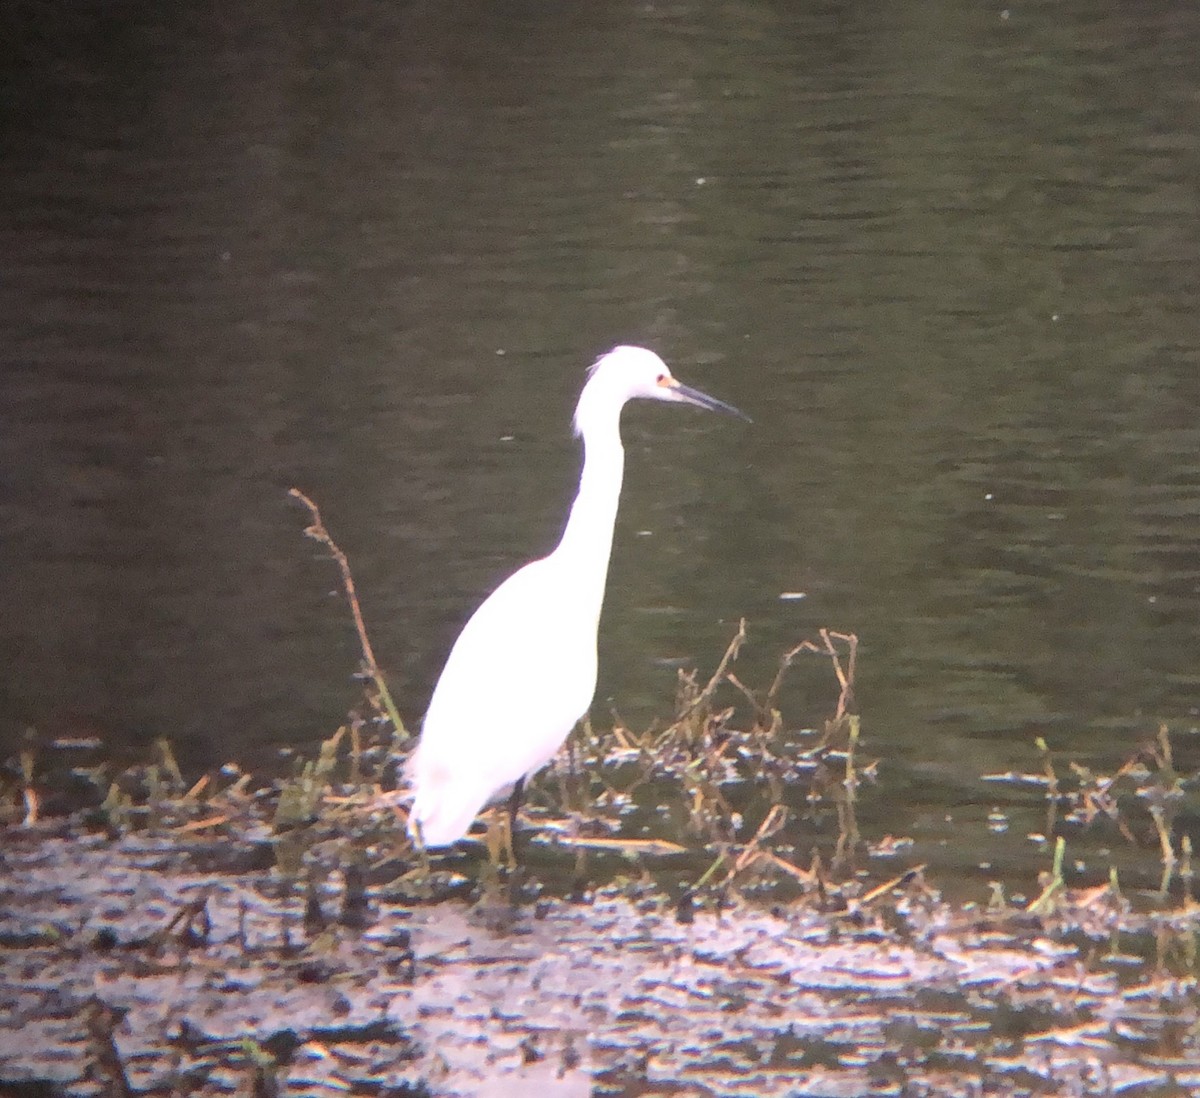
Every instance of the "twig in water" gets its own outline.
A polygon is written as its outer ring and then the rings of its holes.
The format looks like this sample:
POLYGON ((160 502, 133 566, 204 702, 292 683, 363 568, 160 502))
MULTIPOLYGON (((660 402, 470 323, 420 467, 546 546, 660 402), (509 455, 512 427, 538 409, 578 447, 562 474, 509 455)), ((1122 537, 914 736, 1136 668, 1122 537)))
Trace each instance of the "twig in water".
POLYGON ((23 823, 24 827, 33 827, 38 823, 40 808, 40 798, 34 783, 34 773, 35 767, 33 750, 26 750, 21 752, 20 758, 23 786, 23 797, 26 811, 23 823))
POLYGON ((730 664, 736 659, 741 647, 747 637, 744 618, 739 621, 738 631, 730 642, 720 663, 707 684, 675 719, 677 725, 695 712, 698 708, 710 699, 725 676, 730 664))
POLYGON ((1056 841, 1051 872, 1047 875, 1043 874, 1044 885, 1042 893, 1027 905, 1027 911, 1033 914, 1045 914, 1051 912, 1057 904, 1057 897, 1065 890, 1065 881, 1063 875, 1063 863, 1065 852, 1065 839, 1060 835, 1056 841))
POLYGON ((364 669, 376 686, 381 702, 396 731, 406 737, 408 733, 394 703, 372 649, 359 603, 347 557, 334 541, 324 525, 317 505, 304 493, 293 487, 288 494, 306 506, 312 517, 312 524, 305 529, 305 534, 326 546, 340 569, 345 594, 350 606, 361 646, 364 669))
MULTIPOLYGON (((860 723, 858 715, 850 715, 845 718, 848 735, 845 762, 845 776, 842 783, 843 792, 836 800, 839 824, 839 830, 833 864, 839 868, 848 858, 859 844, 860 834, 857 821, 856 803, 859 780, 855 759, 855 753, 859 737, 860 723)), ((834 725, 839 719, 835 718, 834 725)))
POLYGON ((115 1029, 124 1016, 124 1012, 114 1009, 97 997, 93 997, 84 1006, 82 1014, 85 1029, 88 1036, 88 1076, 103 1086, 103 1093, 114 1098, 133 1098, 135 1092, 129 1082, 121 1055, 114 1038, 115 1029))
POLYGON ((1181 843, 1182 847, 1182 864, 1180 870, 1180 876, 1183 883, 1184 891, 1185 910, 1194 910, 1196 906, 1196 901, 1193 889, 1194 872, 1192 862, 1193 849, 1191 837, 1185 833, 1182 837, 1181 843))
POLYGON ((819 632, 825 648, 820 647, 810 640, 805 640, 786 653, 781 660, 779 669, 766 697, 764 705, 768 711, 775 708, 777 697, 786 673, 796 656, 804 652, 823 653, 829 656, 840 686, 840 693, 833 721, 839 720, 854 705, 854 686, 856 670, 858 639, 856 634, 835 632, 823 627, 819 632), (835 641, 844 642, 848 648, 847 664, 844 669, 835 641))
POLYGON ((1047 835, 1053 834, 1056 827, 1059 793, 1059 786, 1051 752, 1044 737, 1038 736, 1035 740, 1035 746, 1042 757, 1046 786, 1047 815, 1043 833, 1047 835))
POLYGON ((898 887, 908 884, 920 875, 926 867, 925 863, 911 868, 901 874, 873 888, 852 904, 853 910, 860 910, 870 905, 877 899, 898 887))
POLYGON ((1156 830, 1160 845, 1160 855, 1162 866, 1162 875, 1160 883, 1159 894, 1161 898, 1165 898, 1168 893, 1169 887, 1177 860, 1173 845, 1170 827, 1167 822, 1163 808, 1160 804, 1151 804, 1148 808, 1156 830))

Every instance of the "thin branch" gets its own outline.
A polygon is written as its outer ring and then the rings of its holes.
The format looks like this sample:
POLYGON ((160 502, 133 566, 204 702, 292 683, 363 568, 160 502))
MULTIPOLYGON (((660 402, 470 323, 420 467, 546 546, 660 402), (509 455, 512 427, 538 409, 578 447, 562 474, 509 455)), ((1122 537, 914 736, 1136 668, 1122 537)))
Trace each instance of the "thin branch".
POLYGON ((408 734, 389 691, 383 674, 376 660, 367 632, 347 557, 334 541, 322 521, 318 507, 310 498, 294 486, 288 494, 306 506, 312 517, 312 524, 305 529, 305 535, 325 545, 340 569, 344 592, 351 609, 361 648, 364 669, 374 683, 384 708, 398 733, 404 736, 408 734))
POLYGON ((777 697, 786 674, 796 656, 804 652, 823 653, 829 656, 841 690, 834 718, 838 721, 854 704, 854 685, 857 659, 858 635, 836 632, 823 628, 819 631, 824 648, 810 640, 806 640, 797 645, 782 657, 778 671, 772 684, 768 691, 764 705, 768 711, 776 707, 777 697), (836 646, 835 641, 844 642, 848 647, 847 667, 843 670, 840 654, 836 646))
POLYGON ((739 621, 738 630, 730 642, 725 653, 716 670, 707 684, 696 697, 676 719, 676 724, 690 716, 711 699, 717 688, 725 677, 730 665, 737 657, 741 647, 747 638, 745 618, 739 621))

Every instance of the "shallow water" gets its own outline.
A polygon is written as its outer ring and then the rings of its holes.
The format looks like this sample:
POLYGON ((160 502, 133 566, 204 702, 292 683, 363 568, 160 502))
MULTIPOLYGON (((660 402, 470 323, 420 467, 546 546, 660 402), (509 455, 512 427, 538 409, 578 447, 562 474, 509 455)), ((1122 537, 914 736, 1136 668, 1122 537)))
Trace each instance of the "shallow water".
MULTIPOLYGON (((4 75, 0 313, 0 556, 6 581, 0 709, 7 744, 27 725, 136 745, 166 734, 192 768, 321 738, 355 698, 356 645, 329 566, 299 534, 305 520, 284 497, 293 483, 312 493, 353 564, 374 642, 407 719, 416 723, 457 626, 514 565, 554 544, 579 460, 567 424, 585 363, 618 340, 652 344, 686 380, 746 409, 755 426, 653 407, 627 411, 628 474, 601 644, 600 721, 612 705, 634 724, 668 712, 678 663, 713 667, 739 615, 752 623, 741 678, 766 682, 780 651, 823 624, 860 635, 864 748, 884 761, 868 817, 968 865, 980 860, 991 803, 1023 800, 980 781, 985 772, 1036 768, 1035 735, 1074 757, 1113 767, 1163 718, 1177 730, 1180 766, 1194 763, 1200 616, 1200 449, 1197 297, 1200 13, 1172 4, 898 5, 881 14, 830 4, 393 5, 356 1, 304 16, 270 3, 190 15, 147 4, 16 10, 4 75)), ((803 673, 786 701, 801 722, 823 714, 826 681, 803 673)), ((1016 858, 1040 808, 1014 826, 1016 858)))
MULTIPOLYGON (((6 847, 7 874, 0 886, 0 1084, 48 1094, 99 1095, 116 1072, 133 1088, 180 1088, 201 1096, 248 1090, 257 1069, 290 1093, 470 1094, 490 1098, 521 1094, 650 1096, 666 1093, 860 1095, 866 1093, 1142 1094, 1169 1097, 1193 1092, 1198 1083, 1193 914, 1163 915, 1145 924, 1102 898, 1067 897, 1045 921, 1025 914, 954 910, 920 889, 895 891, 855 912, 824 912, 816 897, 778 913, 740 907, 678 921, 654 888, 632 898, 605 891, 583 904, 555 900, 517 909, 415 906, 374 888, 361 926, 339 920, 341 875, 332 874, 307 906, 298 885, 277 872, 239 873, 226 864, 200 868, 183 843, 28 833, 6 847)), ((243 845, 227 835, 201 846, 223 863, 243 845)))

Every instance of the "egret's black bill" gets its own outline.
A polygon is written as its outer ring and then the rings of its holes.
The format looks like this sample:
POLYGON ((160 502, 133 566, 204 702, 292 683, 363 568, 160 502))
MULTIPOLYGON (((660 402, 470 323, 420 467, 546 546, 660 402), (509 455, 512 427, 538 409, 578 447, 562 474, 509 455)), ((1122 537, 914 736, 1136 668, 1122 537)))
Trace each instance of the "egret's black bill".
POLYGON ((701 391, 680 383, 675 389, 676 395, 687 402, 706 409, 720 412, 740 418, 747 422, 753 422, 750 417, 740 410, 733 406, 708 395, 701 391))

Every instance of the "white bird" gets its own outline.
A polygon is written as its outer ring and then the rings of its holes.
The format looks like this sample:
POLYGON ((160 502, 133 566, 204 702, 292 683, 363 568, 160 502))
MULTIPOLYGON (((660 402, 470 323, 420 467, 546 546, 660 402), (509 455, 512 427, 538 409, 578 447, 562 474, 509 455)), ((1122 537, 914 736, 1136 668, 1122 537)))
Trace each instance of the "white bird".
POLYGON ((658 355, 641 347, 619 346, 597 360, 582 391, 574 416, 574 432, 583 439, 584 461, 578 491, 559 544, 549 555, 526 564, 501 584, 469 618, 452 649, 434 691, 408 771, 414 795, 408 825, 410 833, 427 847, 443 847, 463 837, 484 805, 511 786, 519 793, 525 779, 550 761, 592 702, 597 680, 597 635, 624 470, 619 421, 624 404, 637 398, 695 405, 749 419, 737 409, 678 382, 658 355))

